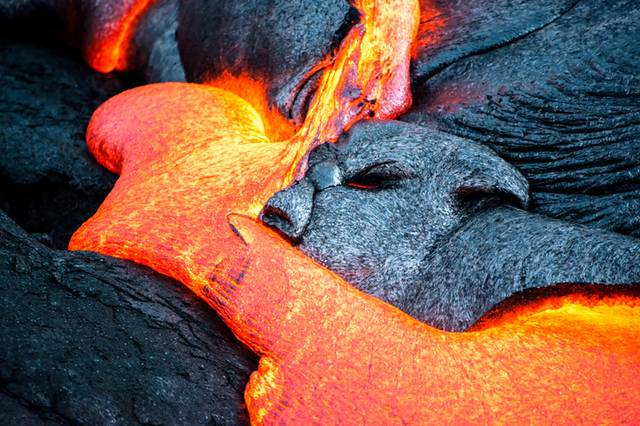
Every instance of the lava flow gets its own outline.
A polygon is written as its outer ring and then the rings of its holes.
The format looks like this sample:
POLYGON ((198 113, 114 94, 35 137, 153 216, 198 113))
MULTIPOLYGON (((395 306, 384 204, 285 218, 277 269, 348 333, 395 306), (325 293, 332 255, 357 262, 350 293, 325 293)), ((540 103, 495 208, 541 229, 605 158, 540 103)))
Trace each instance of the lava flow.
POLYGON ((343 42, 331 67, 325 71, 302 128, 290 142, 299 147, 297 164, 287 176, 288 180, 301 177, 306 169, 306 154, 317 145, 326 142, 333 142, 357 120, 365 117, 394 118, 410 107, 411 100, 409 67, 413 42, 417 35, 420 13, 418 0, 389 1, 357 0, 353 4, 360 11, 361 23, 352 28, 343 42))
POLYGON ((134 31, 136 21, 146 8, 155 2, 155 0, 131 0, 111 1, 89 0, 82 4, 81 12, 84 18, 82 31, 84 35, 82 44, 82 48, 85 60, 90 66, 98 71, 107 73, 115 70, 127 70, 126 56, 129 43, 134 31))
POLYGON ((258 114, 246 101, 224 90, 200 85, 172 83, 137 88, 114 97, 97 110, 88 129, 89 148, 103 165, 122 175, 97 213, 75 233, 69 248, 91 250, 136 261, 180 280, 215 308, 238 337, 262 357, 259 370, 253 374, 245 395, 253 424, 320 424, 369 422, 374 424, 479 423, 591 424, 636 422, 640 421, 640 305, 632 300, 587 305, 569 301, 479 332, 455 334, 431 329, 389 305, 353 289, 341 279, 298 252, 254 219, 267 199, 281 187, 298 150, 288 142, 269 142, 258 114))
MULTIPOLYGON (((319 89, 311 102, 307 116, 301 128, 288 143, 298 147, 297 156, 285 178, 288 183, 295 177, 301 177, 305 171, 307 153, 320 143, 333 142, 357 120, 365 117, 394 118, 411 106, 411 99, 409 70, 412 46, 417 34, 420 17, 420 8, 418 0, 391 1, 387 0, 354 0, 353 5, 360 13, 360 22, 352 28, 343 41, 336 55, 325 60, 326 68, 321 78, 319 89)), ((83 48, 86 60, 94 68, 102 72, 126 69, 127 46, 132 35, 134 22, 153 0, 127 0, 122 3, 106 2, 91 3, 89 7, 91 11, 85 23, 86 35, 83 48)), ((256 93, 261 93, 260 82, 252 81, 250 76, 233 76, 225 75, 208 84, 229 90, 242 97, 256 107, 268 131, 272 128, 284 127, 285 131, 267 135, 277 138, 289 135, 286 129, 291 125, 268 108, 259 108, 265 99, 257 99, 256 93), (247 87, 258 89, 252 94, 247 91, 247 87)))
MULTIPOLYGON (((307 154, 318 144, 333 142, 357 120, 368 117, 395 118, 410 107, 411 100, 409 67, 413 42, 416 38, 420 15, 418 0, 387 1, 359 0, 352 3, 360 11, 360 22, 351 29, 343 41, 335 57, 327 58, 319 67, 325 66, 316 94, 312 100, 304 123, 287 143, 297 149, 296 157, 285 177, 284 186, 303 175, 306 169, 307 154)), ((264 91, 259 82, 253 81, 250 76, 233 76, 226 74, 206 84, 233 92, 249 102, 256 108, 266 124, 267 135, 274 141, 290 133, 293 127, 269 108, 264 96, 255 96, 264 91), (253 88, 252 93, 248 92, 247 88, 253 88)))
POLYGON ((325 73, 306 120, 299 132, 289 140, 276 143, 266 135, 286 135, 288 130, 265 126, 260 114, 247 101, 225 90, 201 85, 172 83, 141 87, 116 96, 97 110, 87 131, 88 146, 100 163, 121 176, 98 212, 77 231, 70 243, 70 249, 95 251, 139 262, 181 281, 214 307, 237 336, 262 357, 258 371, 253 374, 245 393, 252 424, 372 424, 481 423, 590 424, 640 422, 640 306, 632 300, 586 306, 578 301, 550 307, 478 332, 454 334, 433 330, 394 308, 347 285, 342 279, 305 257, 255 220, 265 202, 304 170, 304 156, 316 144, 333 140, 356 119, 372 114, 390 118, 408 106, 408 66, 411 38, 415 33, 417 2, 408 1, 409 15, 395 2, 360 1, 356 5, 363 15, 362 25, 352 28, 333 63, 325 73))

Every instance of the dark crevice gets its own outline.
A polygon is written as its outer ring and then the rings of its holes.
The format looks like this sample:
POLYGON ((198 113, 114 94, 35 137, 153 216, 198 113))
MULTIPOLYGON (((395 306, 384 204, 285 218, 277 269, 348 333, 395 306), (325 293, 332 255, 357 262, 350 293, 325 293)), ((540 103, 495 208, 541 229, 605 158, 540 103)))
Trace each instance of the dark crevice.
POLYGON ((356 25, 360 23, 360 14, 357 8, 356 9, 351 3, 347 12, 344 18, 343 22, 334 35, 330 47, 330 51, 335 52, 339 47, 342 42, 352 28, 356 25))

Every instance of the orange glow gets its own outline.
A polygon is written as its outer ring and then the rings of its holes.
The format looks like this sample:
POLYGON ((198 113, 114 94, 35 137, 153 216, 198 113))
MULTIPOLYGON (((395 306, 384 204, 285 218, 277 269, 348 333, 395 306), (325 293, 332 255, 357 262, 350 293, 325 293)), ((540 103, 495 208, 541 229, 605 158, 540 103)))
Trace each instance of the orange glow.
POLYGON ((413 47, 413 57, 424 57, 424 51, 434 47, 442 37, 447 35, 445 29, 449 25, 451 13, 443 13, 444 11, 440 9, 441 5, 435 4, 435 0, 420 0, 420 7, 421 13, 418 34, 413 47))
POLYGON ((130 0, 108 1, 93 0, 87 6, 88 12, 84 24, 84 37, 82 47, 85 60, 90 66, 98 71, 106 73, 116 70, 126 70, 128 66, 126 62, 126 56, 130 41, 134 31, 136 21, 149 5, 153 4, 157 0, 130 0))
MULTIPOLYGON (((241 256, 246 267, 241 285, 231 287, 220 278, 208 293, 210 304, 224 299, 224 309, 236 322, 236 333, 255 347, 259 346, 263 356, 259 371, 254 373, 245 394, 253 422, 259 424, 494 424, 637 424, 640 419, 640 352, 640 308, 636 305, 599 305, 596 309, 573 303, 495 328, 473 333, 444 333, 421 324, 392 307, 349 287, 336 276, 315 264, 258 224, 240 217, 232 217, 230 221, 249 245, 248 253, 241 256)), ((241 257, 234 253, 229 255, 228 265, 241 257)))
POLYGON ((297 161, 299 148, 290 142, 270 143, 258 113, 241 98, 217 88, 175 83, 141 87, 113 97, 95 112, 88 130, 88 143, 92 153, 105 166, 122 175, 97 213, 79 229, 70 242, 70 249, 95 251, 139 262, 180 280, 215 308, 236 335, 262 357, 259 370, 252 375, 245 396, 253 424, 608 424, 640 423, 640 307, 635 299, 585 304, 579 299, 514 317, 494 327, 471 333, 447 333, 428 327, 387 304, 350 287, 336 275, 314 263, 254 219, 269 197, 287 184, 286 174, 297 161))
MULTIPOLYGON (((419 0, 357 0, 352 3, 360 12, 361 22, 352 29, 343 41, 335 58, 327 58, 323 63, 329 65, 322 76, 319 88, 311 103, 307 117, 300 130, 268 106, 264 82, 257 82, 249 76, 233 76, 226 74, 210 82, 214 86, 232 92, 249 102, 263 119, 267 136, 272 140, 282 141, 290 139, 290 145, 298 147, 297 159, 286 177, 287 181, 301 177, 306 169, 306 157, 309 151, 320 143, 333 142, 357 120, 368 117, 394 118, 409 108, 411 104, 409 67, 413 42, 417 34, 420 17, 419 0)), ((126 54, 136 21, 140 15, 154 0, 125 0, 121 3, 96 1, 91 14, 86 23, 86 38, 83 49, 87 63, 100 72, 110 72, 114 69, 123 70, 127 69, 126 54)))
MULTIPOLYGON (((634 295, 549 297, 488 315, 473 333, 445 333, 424 325, 398 310, 347 285, 343 280, 301 254, 254 219, 269 198, 304 172, 307 152, 319 143, 332 142, 357 119, 372 115, 391 119, 409 106, 409 59, 419 20, 418 1, 358 1, 353 2, 362 15, 361 23, 351 30, 330 66, 325 71, 305 122, 298 130, 269 108, 263 83, 246 76, 224 76, 210 83, 218 87, 173 83, 141 87, 116 96, 96 111, 87 132, 88 146, 100 163, 121 176, 98 212, 76 232, 69 249, 94 251, 135 261, 181 281, 216 309, 237 337, 263 357, 244 394, 253 424, 570 424, 640 424, 640 304, 634 295)), ((87 48, 94 67, 105 70, 120 63, 131 25, 147 3, 125 1, 112 20, 87 48)), ((423 19, 421 26, 438 19, 423 19)))
POLYGON ((265 133, 269 140, 276 141, 284 141, 290 139, 298 129, 289 121, 276 111, 271 109, 269 105, 265 88, 266 84, 245 75, 239 76, 233 76, 229 73, 225 73, 219 77, 206 83, 209 86, 220 88, 237 95, 249 103, 261 117, 265 129, 265 133))
POLYGON ((287 175, 287 181, 301 177, 306 168, 306 154, 320 143, 333 142, 357 120, 368 117, 394 118, 409 108, 411 103, 409 65, 411 49, 417 33, 420 16, 418 0, 387 1, 360 0, 353 3, 361 15, 361 22, 348 33, 335 57, 326 59, 321 66, 327 67, 322 76, 319 87, 310 105, 308 114, 301 128, 295 128, 292 123, 268 107, 264 83, 258 82, 247 76, 236 77, 227 74, 206 83, 234 93, 249 102, 257 111, 267 125, 266 134, 272 140, 289 140, 289 145, 298 147, 297 157, 287 175))
POLYGON ((387 1, 357 0, 352 3, 360 11, 361 22, 353 28, 344 39, 333 63, 323 74, 319 88, 311 103, 304 126, 289 143, 299 146, 297 166, 288 173, 288 180, 300 178, 306 169, 306 154, 317 145, 327 142, 333 142, 357 120, 368 117, 394 118, 410 107, 411 101, 409 68, 412 45, 417 34, 420 12, 418 0, 387 1))
POLYGON ((92 249, 111 255, 130 259, 187 282, 192 279, 193 267, 185 269, 182 262, 189 261, 211 271, 217 263, 216 256, 211 255, 210 240, 225 241, 235 237, 226 223, 226 214, 237 211, 255 218, 271 195, 284 187, 283 177, 295 157, 295 151, 286 143, 272 143, 266 138, 261 118, 250 105, 235 95, 220 89, 192 84, 167 83, 145 86, 124 93, 108 101, 96 111, 87 131, 89 149, 102 165, 122 176, 97 213, 77 231, 70 243, 72 249, 92 249), (129 196, 136 194, 134 202, 129 196))
POLYGON ((607 309, 616 307, 623 310, 625 306, 634 309, 640 307, 640 286, 589 286, 564 283, 548 288, 528 290, 526 294, 514 296, 496 306, 471 328, 470 331, 479 331, 509 323, 526 321, 531 317, 550 311, 558 311, 570 309, 577 305, 591 309, 595 312, 602 308, 607 309))

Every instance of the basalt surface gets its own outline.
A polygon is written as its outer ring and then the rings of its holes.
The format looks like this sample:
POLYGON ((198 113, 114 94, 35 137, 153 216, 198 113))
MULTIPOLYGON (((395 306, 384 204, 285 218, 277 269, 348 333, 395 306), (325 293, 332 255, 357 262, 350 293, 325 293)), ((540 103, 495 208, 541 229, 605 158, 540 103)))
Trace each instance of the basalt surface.
POLYGON ((60 249, 65 248, 71 235, 80 224, 94 213, 118 177, 99 165, 87 150, 85 140, 86 127, 93 111, 108 98, 128 88, 128 84, 112 76, 100 74, 87 67, 78 53, 57 45, 42 46, 2 36, 0 40, 0 109, 0 208, 28 232, 40 234, 38 238, 60 249))
MULTIPOLYGON (((537 28, 530 28, 526 36, 501 42, 497 47, 484 40, 482 30, 473 39, 455 24, 442 42, 436 38, 431 50, 421 51, 414 65, 413 86, 414 104, 402 120, 434 128, 485 144, 518 169, 530 182, 533 211, 551 217, 640 237, 640 141, 638 134, 640 119, 640 99, 639 86, 640 52, 638 44, 640 8, 637 2, 624 0, 607 3, 606 7, 596 0, 583 0, 554 6, 555 13, 537 28), (463 52, 470 44, 469 40, 476 40, 473 51, 465 55, 459 52, 456 61, 445 61, 451 54, 451 45, 458 44, 463 52)), ((504 28, 499 33, 515 25, 506 18, 494 28, 504 28)), ((533 8, 521 16, 537 17, 533 8)))
POLYGON ((90 115, 105 100, 130 86, 119 77, 95 73, 84 64, 79 54, 57 46, 39 46, 2 37, 0 53, 0 104, 2 108, 0 135, 0 206, 13 220, 0 211, 0 325, 0 424, 249 424, 242 394, 250 375, 257 367, 257 357, 235 338, 215 313, 181 284, 140 265, 94 253, 57 250, 50 247, 66 248, 70 235, 95 211, 117 178, 100 166, 87 151, 84 135, 90 115))

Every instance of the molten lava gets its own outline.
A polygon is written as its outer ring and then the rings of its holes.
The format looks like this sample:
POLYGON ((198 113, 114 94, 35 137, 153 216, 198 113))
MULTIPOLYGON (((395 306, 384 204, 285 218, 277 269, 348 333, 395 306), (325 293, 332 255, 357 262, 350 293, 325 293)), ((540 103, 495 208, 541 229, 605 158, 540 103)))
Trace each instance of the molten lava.
POLYGON ((115 70, 125 70, 129 67, 126 61, 126 56, 130 41, 134 31, 136 21, 149 5, 153 4, 157 0, 130 0, 110 1, 90 0, 82 5, 84 19, 82 48, 85 60, 90 66, 98 71, 107 73, 115 70))
MULTIPOLYGON (((418 0, 355 0, 353 4, 361 14, 360 23, 353 27, 343 41, 335 57, 326 59, 323 64, 327 66, 322 76, 319 88, 311 103, 306 119, 291 143, 299 148, 298 160, 286 178, 290 182, 295 176, 301 177, 306 168, 306 154, 318 144, 335 141, 354 122, 364 117, 394 118, 411 106, 410 78, 409 71, 412 45, 417 34, 420 17, 420 8, 418 0)), ((90 66, 101 72, 109 72, 114 69, 123 70, 127 68, 126 57, 128 45, 134 30, 134 24, 141 14, 155 0, 127 0, 123 2, 92 2, 85 27, 86 36, 83 45, 85 57, 90 66)), ((235 93, 255 106, 263 121, 272 140, 282 140, 291 138, 290 126, 284 118, 269 110, 265 100, 264 85, 252 80, 250 76, 234 76, 224 75, 209 84, 235 93)))
MULTIPOLYGON (((311 102, 307 116, 301 127, 287 143, 298 148, 296 160, 284 180, 288 183, 295 178, 300 178, 306 169, 306 155, 316 146, 322 143, 333 142, 357 120, 368 117, 394 118, 411 106, 410 78, 409 71, 412 45, 417 33, 420 15, 418 0, 387 1, 381 0, 358 0, 353 3, 360 13, 360 23, 353 27, 343 41, 335 57, 327 58, 319 67, 326 67, 320 81, 319 88, 311 102)), ((235 93, 255 107, 265 122, 272 123, 267 135, 273 140, 279 140, 289 132, 292 125, 284 123, 284 118, 267 108, 263 86, 246 76, 239 77, 224 75, 207 84, 235 93)))
POLYGON ((273 143, 266 138, 261 118, 250 105, 235 95, 220 89, 190 84, 168 83, 141 87, 112 98, 96 111, 87 131, 89 148, 98 161, 110 170, 120 174, 119 180, 97 213, 76 232, 70 244, 71 249, 89 249, 136 261, 185 282, 192 280, 196 269, 212 271, 225 252, 219 249, 228 243, 232 247, 236 237, 227 225, 226 215, 236 212, 255 217, 272 194, 283 188, 283 179, 295 158, 296 149, 285 142, 273 143), (211 241, 216 241, 216 247, 212 252, 211 241), (191 266, 184 268, 187 261, 191 266))
POLYGON ((331 67, 324 72, 318 91, 311 104, 305 121, 301 129, 291 142, 300 146, 298 169, 291 171, 289 178, 301 177, 306 168, 306 154, 317 145, 327 142, 333 142, 356 121, 364 117, 394 118, 410 107, 411 101, 409 66, 413 42, 417 34, 420 12, 418 0, 389 1, 357 0, 353 5, 360 11, 361 23, 352 28, 343 42, 331 67))
MULTIPOLYGON (((356 1, 363 22, 351 30, 330 67, 325 72, 304 124, 295 136, 283 142, 272 142, 293 134, 293 129, 269 116, 259 88, 240 93, 245 99, 219 88, 177 83, 141 87, 116 96, 97 110, 87 131, 88 146, 100 163, 121 176, 98 212, 74 234, 69 249, 90 250, 139 262, 179 280, 214 307, 236 335, 262 357, 258 371, 253 374, 245 395, 253 424, 381 424, 506 423, 511 424, 640 423, 640 306, 634 301, 582 304, 578 301, 554 305, 477 332, 454 334, 431 329, 396 309, 347 285, 342 279, 307 258, 254 220, 267 200, 304 171, 305 155, 317 144, 335 140, 354 121, 364 116, 392 117, 405 109, 410 101, 408 68, 411 46, 418 23, 417 1, 393 2, 356 1)), ((95 64, 117 63, 118 51, 97 44, 95 64)), ((133 10, 115 26, 131 23, 141 2, 125 2, 123 8, 133 10)), ((238 84, 227 82, 229 91, 238 84)))
POLYGON ((253 424, 321 424, 369 422, 373 424, 478 423, 637 423, 640 419, 640 307, 636 300, 593 302, 588 307, 578 301, 552 306, 481 331, 455 334, 438 331, 420 323, 391 306, 351 288, 339 277, 308 259, 254 220, 266 200, 285 185, 284 177, 296 160, 299 149, 288 142, 271 142, 266 138, 260 117, 247 102, 226 91, 205 86, 175 83, 140 87, 112 98, 94 113, 88 132, 89 148, 100 162, 122 176, 97 213, 74 235, 69 248, 91 250, 136 261, 182 281, 215 308, 236 335, 262 357, 259 370, 253 374, 245 394, 253 424))
POLYGON ((266 137, 271 141, 284 141, 292 138, 298 130, 291 121, 282 116, 277 110, 270 108, 264 82, 258 81, 247 75, 234 76, 228 73, 223 73, 223 75, 207 83, 208 86, 219 88, 236 95, 248 102, 261 118, 263 124, 266 137))

